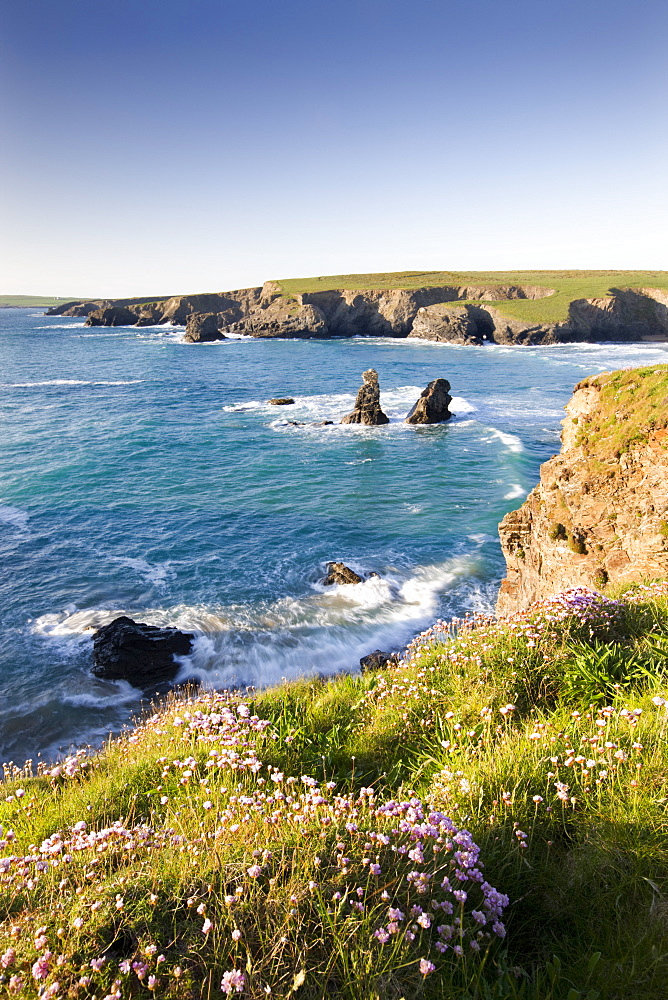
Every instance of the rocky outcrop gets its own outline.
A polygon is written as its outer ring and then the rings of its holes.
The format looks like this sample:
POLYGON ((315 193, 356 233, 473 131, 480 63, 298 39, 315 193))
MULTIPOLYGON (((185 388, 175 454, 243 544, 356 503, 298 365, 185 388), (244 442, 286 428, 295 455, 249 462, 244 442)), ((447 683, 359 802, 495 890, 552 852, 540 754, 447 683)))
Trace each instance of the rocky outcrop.
POLYGON ((227 332, 262 338, 309 338, 329 336, 329 331, 323 314, 316 306, 302 303, 295 299, 280 296, 269 302, 261 302, 246 315, 226 328, 227 332))
POLYGON ((362 373, 363 383, 358 392, 353 411, 342 418, 341 424, 383 425, 389 423, 389 419, 382 410, 380 406, 380 392, 377 372, 372 368, 362 373))
POLYGON ((439 423, 447 421, 452 415, 448 408, 452 398, 449 394, 450 384, 447 380, 440 378, 429 383, 416 403, 409 412, 405 420, 406 423, 418 425, 439 423))
POLYGON ((191 313, 187 318, 184 340, 191 343, 210 342, 225 339, 219 328, 221 313, 191 313))
POLYGON ((291 405, 295 403, 295 399, 291 397, 280 397, 267 400, 270 405, 284 406, 285 405, 291 405))
POLYGON ((507 565, 507 575, 501 586, 497 609, 500 614, 510 613, 560 591, 579 585, 600 588, 608 584, 668 576, 668 365, 596 375, 580 383, 566 408, 568 416, 563 423, 562 451, 541 467, 540 481, 520 509, 506 514, 498 528, 507 565))
POLYGON ((609 340, 618 341, 664 341, 668 339, 668 293, 657 289, 613 289, 610 296, 599 298, 574 300, 569 307, 568 326, 580 333, 588 339, 598 342, 609 340))
POLYGON ((399 661, 399 655, 396 653, 391 653, 380 650, 376 650, 360 659, 360 664, 361 672, 365 672, 387 668, 396 665, 399 661))
POLYGON ((113 327, 118 326, 135 325, 137 321, 137 315, 127 307, 119 306, 110 306, 92 311, 87 318, 86 325, 95 327, 100 326, 113 327))
POLYGON ((126 325, 185 324, 191 314, 216 314, 221 337, 228 333, 255 337, 288 338, 368 336, 414 337, 457 344, 480 345, 485 342, 514 345, 529 345, 602 340, 668 340, 668 293, 653 288, 613 289, 607 297, 573 300, 566 320, 558 323, 537 323, 527 319, 519 319, 505 312, 501 303, 512 300, 537 300, 555 294, 551 288, 525 285, 449 285, 411 289, 356 290, 338 289, 287 295, 276 282, 265 282, 264 286, 219 293, 161 297, 150 300, 126 299, 64 303, 47 312, 51 315, 87 316, 89 325, 126 325))
POLYGON ((420 308, 413 322, 409 337, 457 344, 482 346, 484 338, 483 334, 467 306, 444 304, 437 304, 420 308))
POLYGON ((93 674, 97 677, 114 680, 125 680, 134 686, 145 690, 156 684, 160 685, 173 680, 180 668, 173 657, 188 655, 191 651, 194 635, 174 628, 161 628, 137 622, 126 616, 121 616, 95 632, 93 639, 93 674))
POLYGON ((363 582, 363 578, 341 562, 329 562, 327 565, 328 573, 323 582, 326 585, 357 584, 363 582))

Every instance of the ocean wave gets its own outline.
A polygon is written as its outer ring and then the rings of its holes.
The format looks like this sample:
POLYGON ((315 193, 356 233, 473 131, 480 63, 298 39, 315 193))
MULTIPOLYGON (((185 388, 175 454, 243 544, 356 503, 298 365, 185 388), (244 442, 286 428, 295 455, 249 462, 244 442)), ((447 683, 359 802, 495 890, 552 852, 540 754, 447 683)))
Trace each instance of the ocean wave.
POLYGON ((493 438, 499 439, 506 448, 509 453, 520 453, 524 451, 524 446, 521 440, 517 435, 506 432, 494 427, 485 428, 491 433, 493 438))
MULTIPOLYGON (((275 430, 294 430, 294 420, 302 431, 327 420, 331 421, 345 433, 355 432, 376 433, 376 428, 363 425, 340 425, 341 418, 353 409, 356 397, 356 391, 345 393, 320 394, 312 396, 294 397, 295 402, 289 406, 277 407, 265 401, 251 399, 224 406, 222 411, 231 413, 250 412, 260 412, 264 415, 277 414, 268 426, 275 430)), ((407 414, 422 394, 424 386, 409 385, 380 391, 380 406, 388 417, 391 425, 403 425, 407 414)), ((451 409, 454 414, 474 412, 477 408, 463 397, 454 397, 451 409)))
POLYGON ((60 700, 64 704, 73 706, 100 709, 105 709, 111 706, 115 707, 119 705, 132 703, 137 701, 138 689, 123 680, 97 682, 97 690, 83 691, 79 693, 66 693, 62 695, 60 700))
POLYGON ((459 414, 477 412, 478 407, 474 405, 463 397, 457 396, 452 398, 449 408, 452 413, 459 414))
POLYGON ((509 492, 504 495, 504 499, 510 500, 511 499, 515 499, 527 496, 527 491, 519 484, 511 484, 511 488, 509 492))
POLYGON ((0 388, 35 388, 52 386, 59 387, 86 386, 123 386, 139 384, 145 382, 145 379, 120 380, 102 380, 96 381, 92 380, 70 379, 53 379, 43 381, 16 383, 0 383, 0 388))
MULTIPOLYGON (((85 321, 75 321, 77 322, 65 323, 56 323, 35 327, 35 329, 40 330, 69 329, 68 330, 85 327, 85 321)), ((40 314, 41 319, 43 314, 40 314)))
MULTIPOLYGON (((180 671, 177 680, 196 679, 210 687, 271 685, 284 678, 313 673, 327 674, 356 670, 360 657, 375 648, 401 648, 436 616, 442 595, 470 579, 475 570, 477 554, 488 538, 483 535, 468 540, 462 551, 439 563, 405 569, 364 566, 353 558, 345 561, 361 575, 373 568, 382 573, 356 584, 327 586, 317 582, 301 597, 287 596, 272 602, 214 607, 202 605, 155 608, 80 609, 71 606, 63 611, 42 616, 33 623, 33 632, 58 645, 60 655, 79 656, 95 630, 122 615, 157 626, 173 626, 196 635, 192 653, 179 659, 180 671)), ((99 697, 95 691, 84 693, 87 698, 99 697)))
POLYGON ((159 563, 155 565, 150 564, 146 559, 140 557, 138 558, 114 556, 108 556, 111 560, 129 568, 135 571, 146 581, 158 587, 164 586, 172 572, 171 567, 169 563, 159 563))
POLYGON ((0 522, 11 525, 21 531, 26 531, 29 517, 28 513, 17 507, 9 505, 0 504, 0 522))

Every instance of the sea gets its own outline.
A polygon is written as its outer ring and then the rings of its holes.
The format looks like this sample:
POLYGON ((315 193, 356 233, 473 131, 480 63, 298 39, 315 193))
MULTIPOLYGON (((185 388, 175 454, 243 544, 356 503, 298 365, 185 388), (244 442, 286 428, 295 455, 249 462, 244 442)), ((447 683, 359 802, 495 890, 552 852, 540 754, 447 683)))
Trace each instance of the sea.
POLYGON ((540 465, 558 450, 563 408, 579 379, 606 370, 668 361, 668 344, 563 345, 546 347, 458 346, 416 340, 372 337, 326 340, 276 340, 239 337, 211 344, 185 344, 182 327, 87 328, 83 320, 45 316, 30 309, 1 309, 0 322, 0 760, 54 759, 78 746, 97 746, 133 721, 146 705, 143 693, 127 683, 98 680, 91 673, 93 632, 122 613, 149 624, 177 626, 196 635, 192 653, 180 662, 179 675, 219 689, 268 686, 296 676, 358 671, 360 657, 375 649, 398 650, 437 619, 493 610, 504 567, 496 525, 537 483, 540 465), (446 425, 407 426, 403 419, 426 385, 437 377, 450 381, 454 416, 446 425), (389 425, 370 428, 338 423, 351 410, 364 369, 376 368, 389 425), (362 575, 379 574, 356 585, 324 586, 327 561, 342 561, 362 575), (285 395, 296 399, 292 406, 271 406, 266 400, 285 395))

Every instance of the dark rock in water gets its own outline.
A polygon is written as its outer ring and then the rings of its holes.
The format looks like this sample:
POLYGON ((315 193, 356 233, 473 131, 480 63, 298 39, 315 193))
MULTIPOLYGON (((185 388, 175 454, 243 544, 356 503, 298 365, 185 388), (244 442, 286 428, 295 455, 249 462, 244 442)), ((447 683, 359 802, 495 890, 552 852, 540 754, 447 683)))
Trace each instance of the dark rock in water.
POLYGON ((452 398, 448 393, 451 385, 446 379, 436 379, 428 384, 418 400, 404 421, 409 424, 431 424, 447 421, 452 415, 448 408, 452 398))
POLYGON ((173 658, 176 654, 180 656, 190 654, 194 635, 174 628, 161 628, 134 621, 126 616, 120 616, 109 624, 97 630, 93 637, 93 674, 98 677, 115 680, 121 679, 126 680, 134 686, 142 689, 173 680, 179 669, 173 658))
POLYGON ((362 672, 381 669, 398 664, 399 657, 397 653, 390 653, 380 650, 376 650, 360 659, 360 665, 362 672))
POLYGON ((334 422, 330 420, 324 420, 322 421, 315 422, 314 421, 313 426, 326 426, 333 425, 334 422))
POLYGON ((294 399, 290 397, 281 397, 277 398, 273 398, 268 400, 269 404, 278 406, 285 405, 290 405, 295 403, 294 399))
POLYGON ((219 329, 220 323, 220 313, 199 313, 195 312, 188 315, 186 322, 186 330, 184 336, 185 341, 193 343, 209 342, 226 339, 219 329))
POLYGON ((389 419, 382 410, 380 406, 380 396, 377 372, 373 369, 369 369, 362 374, 363 384, 358 392, 353 411, 341 420, 341 424, 354 424, 381 425, 389 423, 389 419))
POLYGON ((363 582, 362 578, 356 573, 344 564, 340 562, 327 562, 328 574, 323 581, 325 585, 342 584, 355 584, 363 582))

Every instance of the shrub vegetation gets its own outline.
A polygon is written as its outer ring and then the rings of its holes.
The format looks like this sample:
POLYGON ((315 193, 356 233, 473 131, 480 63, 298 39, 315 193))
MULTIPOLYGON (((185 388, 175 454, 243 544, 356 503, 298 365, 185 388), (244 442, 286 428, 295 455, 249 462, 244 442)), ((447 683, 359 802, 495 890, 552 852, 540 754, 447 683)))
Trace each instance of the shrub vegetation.
POLYGON ((481 617, 437 624, 417 638, 396 667, 360 675, 296 681, 264 692, 202 693, 171 699, 99 752, 81 750, 55 765, 6 766, 0 806, 0 995, 34 998, 240 997, 458 1000, 663 1000, 668 979, 668 749, 668 584, 654 583, 612 597, 578 589, 499 621, 481 617))

